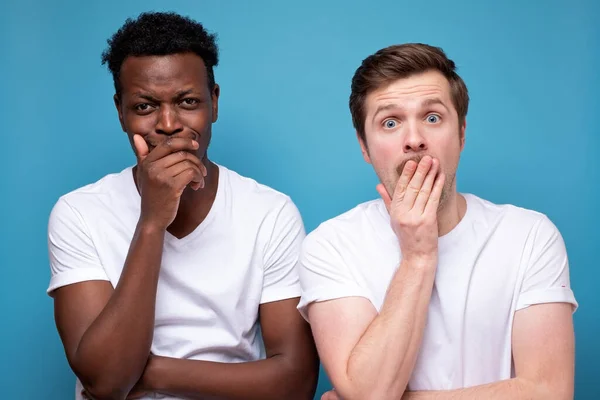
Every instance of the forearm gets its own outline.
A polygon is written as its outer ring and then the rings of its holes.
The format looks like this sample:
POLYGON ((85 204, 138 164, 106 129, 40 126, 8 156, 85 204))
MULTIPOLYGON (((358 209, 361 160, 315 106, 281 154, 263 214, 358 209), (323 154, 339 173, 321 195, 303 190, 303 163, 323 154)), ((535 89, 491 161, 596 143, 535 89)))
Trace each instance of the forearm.
POLYGON ((399 398, 404 391, 412 372, 419 349, 424 328, 435 275, 435 262, 411 263, 404 260, 393 278, 380 313, 373 321, 350 355, 347 368, 347 384, 339 388, 343 398, 399 398))
POLYGON ((165 232, 138 223, 120 279, 110 299, 100 314, 85 332, 76 350, 74 360, 78 374, 89 392, 104 393, 108 392, 118 397, 124 397, 141 375, 148 359, 153 336, 156 293, 165 232))
POLYGON ((533 400, 556 399, 569 399, 573 396, 559 396, 557 392, 552 392, 545 386, 541 384, 535 384, 534 382, 519 378, 514 378, 488 384, 453 390, 443 391, 426 391, 406 392, 401 400, 466 400, 477 399, 500 400, 527 399, 533 400))
POLYGON ((294 361, 288 359, 284 356, 276 356, 263 360, 241 363, 223 363, 162 357, 152 357, 144 374, 143 385, 148 391, 194 399, 203 399, 209 397, 226 398, 230 400, 270 400, 289 399, 310 400, 314 394, 316 375, 314 377, 311 371, 306 371, 294 365, 294 361))

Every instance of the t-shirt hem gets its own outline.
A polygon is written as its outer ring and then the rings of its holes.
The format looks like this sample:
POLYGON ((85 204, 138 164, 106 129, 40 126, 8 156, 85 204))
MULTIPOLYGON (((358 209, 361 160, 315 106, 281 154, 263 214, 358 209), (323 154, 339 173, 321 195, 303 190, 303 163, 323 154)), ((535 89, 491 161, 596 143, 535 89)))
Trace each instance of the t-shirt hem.
POLYGON ((264 290, 262 296, 260 300, 260 304, 261 304, 294 298, 300 297, 301 293, 301 289, 299 284, 282 288, 264 290))
POLYGON ((103 270, 99 270, 96 268, 79 268, 77 269, 63 272, 53 275, 51 278, 49 286, 47 290, 47 294, 52 297, 52 292, 61 287, 72 284, 87 281, 95 280, 110 281, 103 270))
POLYGON ((326 287, 322 286, 318 288, 309 290, 303 292, 300 302, 297 307, 298 310, 305 320, 309 322, 307 314, 307 309, 310 304, 313 303, 326 301, 349 297, 362 297, 370 301, 376 309, 375 304, 372 298, 367 291, 361 288, 357 285, 351 285, 343 286, 328 286, 326 287))
POLYGON ((554 303, 559 302, 570 303, 573 307, 573 313, 577 310, 578 304, 571 289, 566 287, 562 287, 558 288, 554 288, 535 290, 520 294, 517 304, 516 311, 526 308, 532 305, 548 303, 554 303))

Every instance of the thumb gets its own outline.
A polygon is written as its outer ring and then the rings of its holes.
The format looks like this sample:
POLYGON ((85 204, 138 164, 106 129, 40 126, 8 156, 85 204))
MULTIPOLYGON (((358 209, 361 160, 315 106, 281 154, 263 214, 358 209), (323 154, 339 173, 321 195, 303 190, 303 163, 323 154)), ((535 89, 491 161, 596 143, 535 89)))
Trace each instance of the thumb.
POLYGON ((133 137, 133 141, 135 152, 139 162, 143 161, 148 154, 149 152, 148 146, 146 142, 140 135, 136 134, 133 137))
POLYGON ((379 194, 383 200, 387 210, 390 211, 391 199, 391 198, 386 189, 384 185, 380 183, 376 187, 376 189, 379 194))

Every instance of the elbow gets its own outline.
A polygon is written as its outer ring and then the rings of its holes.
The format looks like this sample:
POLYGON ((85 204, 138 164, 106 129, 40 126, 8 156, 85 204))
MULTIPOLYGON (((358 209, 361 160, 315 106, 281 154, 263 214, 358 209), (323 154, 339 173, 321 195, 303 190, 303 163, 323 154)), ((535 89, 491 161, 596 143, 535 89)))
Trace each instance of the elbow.
POLYGON ((291 400, 311 400, 314 398, 316 391, 316 386, 311 386, 304 384, 306 385, 295 385, 283 391, 282 396, 276 398, 283 398, 291 400))
POLYGON ((388 392, 365 392, 342 390, 338 390, 336 387, 336 391, 340 399, 349 400, 371 400, 388 399, 386 398, 393 399, 400 399, 403 395, 396 396, 392 395, 388 392))
POLYGON ((313 374, 312 373, 304 376, 305 377, 301 381, 297 382, 289 396, 285 397, 286 398, 297 400, 312 400, 316 394, 316 390, 318 381, 318 369, 317 372, 313 374))
POLYGON ((394 394, 384 391, 364 392, 352 392, 346 393, 337 391, 339 392, 339 398, 346 400, 369 400, 392 399, 401 399, 404 393, 394 394))
POLYGON ((281 392, 277 397, 278 399, 301 400, 311 400, 315 397, 318 382, 319 372, 319 364, 317 360, 316 365, 307 366, 302 368, 289 368, 284 379, 282 380, 283 386, 281 392))
POLYGON ((86 394, 90 398, 94 400, 125 400, 127 396, 128 391, 114 385, 98 384, 99 385, 94 384, 92 385, 84 385, 86 394))
POLYGON ((548 399, 559 400, 573 400, 574 396, 574 386, 571 381, 561 381, 557 379, 553 381, 547 380, 536 380, 520 377, 513 380, 513 391, 515 394, 514 398, 529 398, 537 400, 544 400, 548 399))
POLYGON ((110 377, 103 378, 99 377, 85 379, 83 376, 79 376, 80 381, 81 381, 87 396, 93 400, 125 400, 133 385, 128 385, 128 383, 124 382, 115 375, 110 377))
POLYGON ((558 388, 557 393, 558 396, 557 399, 566 400, 573 400, 575 395, 574 391, 574 387, 573 383, 569 382, 569 383, 562 385, 562 387, 558 388))
POLYGON ((569 400, 573 400, 574 396, 574 388, 572 384, 563 383, 561 386, 558 381, 553 384, 550 383, 537 385, 537 389, 535 398, 540 400, 544 399, 569 400))
POLYGON ((338 386, 332 382, 340 398, 346 400, 367 400, 390 399, 402 399, 408 384, 400 385, 396 382, 392 385, 382 385, 381 382, 368 382, 370 385, 357 385, 353 382, 349 380, 338 386))
POLYGON ((139 377, 124 373, 114 368, 104 367, 97 365, 69 362, 72 370, 81 382, 87 397, 93 400, 125 400, 139 377))

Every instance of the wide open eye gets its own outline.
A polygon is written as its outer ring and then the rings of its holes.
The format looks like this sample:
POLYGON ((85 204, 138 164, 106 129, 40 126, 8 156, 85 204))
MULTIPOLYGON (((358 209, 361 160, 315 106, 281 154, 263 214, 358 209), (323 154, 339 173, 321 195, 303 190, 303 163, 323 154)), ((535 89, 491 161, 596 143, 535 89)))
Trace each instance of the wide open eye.
POLYGON ((439 115, 435 114, 429 114, 426 118, 427 122, 433 124, 435 124, 441 121, 441 117, 439 115))
POLYGON ((384 129, 392 129, 396 128, 398 124, 396 123, 398 122, 393 119, 388 119, 383 122, 384 129))

